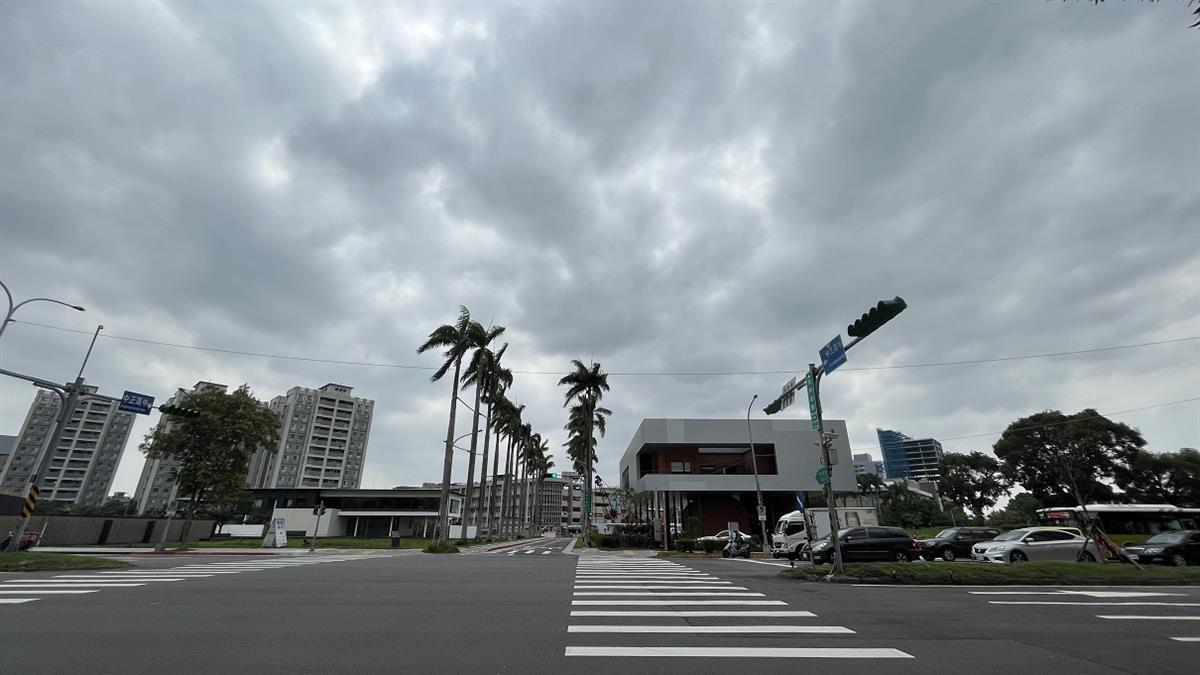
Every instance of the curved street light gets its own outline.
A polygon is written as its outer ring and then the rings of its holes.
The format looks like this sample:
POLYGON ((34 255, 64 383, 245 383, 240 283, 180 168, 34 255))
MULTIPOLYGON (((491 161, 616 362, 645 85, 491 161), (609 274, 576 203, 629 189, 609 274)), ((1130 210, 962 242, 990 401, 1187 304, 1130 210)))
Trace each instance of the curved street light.
POLYGON ((12 317, 19 308, 28 303, 41 301, 57 304, 83 312, 85 308, 81 306, 68 303, 57 299, 41 297, 30 298, 15 304, 13 297, 7 286, 0 280, 0 288, 2 288, 7 298, 8 308, 4 319, 0 326, 0 336, 1 338, 8 324, 12 319, 12 317))
POLYGON ((754 403, 758 397, 757 393, 753 395, 748 407, 746 416, 749 442, 749 450, 752 460, 757 498, 759 520, 762 537, 762 545, 764 553, 768 552, 769 548, 769 544, 767 536, 765 513, 765 505, 763 498, 759 480, 759 473, 757 463, 757 455, 754 449, 750 416, 754 403))

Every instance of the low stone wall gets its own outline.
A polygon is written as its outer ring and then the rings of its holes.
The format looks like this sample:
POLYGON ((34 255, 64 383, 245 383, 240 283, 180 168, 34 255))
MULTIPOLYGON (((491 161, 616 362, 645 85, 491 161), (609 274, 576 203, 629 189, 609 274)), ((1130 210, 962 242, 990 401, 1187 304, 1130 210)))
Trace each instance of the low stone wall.
MULTIPOLYGON (((149 543, 157 543, 160 539, 166 522, 165 518, 69 516, 63 515, 35 516, 31 519, 28 529, 45 533, 40 544, 48 546, 113 545, 149 543)), ((188 539, 207 539, 215 529, 215 521, 196 519, 192 524, 188 539)), ((0 516, 0 540, 19 525, 19 516, 0 516)), ((180 541, 184 522, 182 517, 171 520, 167 541, 180 541)))

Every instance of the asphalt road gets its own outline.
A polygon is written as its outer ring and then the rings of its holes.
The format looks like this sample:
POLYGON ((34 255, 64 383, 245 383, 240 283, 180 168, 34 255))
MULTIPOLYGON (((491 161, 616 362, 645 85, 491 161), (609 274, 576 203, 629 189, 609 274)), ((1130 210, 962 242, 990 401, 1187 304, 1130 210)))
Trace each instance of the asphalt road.
POLYGON ((482 555, 430 555, 410 551, 294 557, 189 556, 150 558, 137 571, 0 574, 0 603, 0 617, 0 672, 449 672, 578 672, 696 673, 732 667, 763 671, 1039 673, 1087 672, 1194 673, 1200 660, 1200 642, 1175 641, 1171 637, 1200 637, 1200 589, 1163 587, 1124 589, 850 587, 800 583, 776 577, 779 567, 758 562, 686 559, 664 561, 609 554, 562 554, 566 539, 482 555), (1160 616, 1164 619, 1106 619, 1101 616, 1160 616))

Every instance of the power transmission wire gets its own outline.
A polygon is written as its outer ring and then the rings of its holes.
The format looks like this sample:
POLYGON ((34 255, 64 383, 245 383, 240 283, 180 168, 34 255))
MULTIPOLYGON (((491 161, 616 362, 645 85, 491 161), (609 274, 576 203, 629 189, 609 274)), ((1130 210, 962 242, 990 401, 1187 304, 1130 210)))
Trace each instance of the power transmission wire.
MULTIPOLYGON (((968 365, 1056 357, 1138 348, 1200 340, 1200 335, 1171 339, 1067 351, 996 357, 992 358, 954 361, 838 368, 843 371, 872 371, 968 365)), ((428 371, 435 371, 439 367, 403 364, 342 360, 247 351, 173 343, 145 338, 131 337, 101 333, 99 338, 139 343, 175 348, 244 356, 326 364, 428 371)), ((766 370, 762 371, 609 371, 609 376, 660 376, 697 377, 770 375, 795 374, 796 370, 766 370)), ((27 321, 11 320, 11 322, 91 336, 92 332, 27 321)), ((514 374, 563 376, 567 371, 513 370, 514 374)))
MULTIPOLYGON (((996 431, 963 435, 951 437, 938 438, 937 441, 948 441, 999 435, 1009 431, 1026 431, 1068 424, 1081 420, 1096 419, 1160 408, 1196 401, 1200 401, 1200 396, 1184 399, 1108 413, 1107 415, 1099 414, 1093 417, 1080 418, 1069 420, 996 431)), ((873 450, 882 451, 879 446, 863 448, 854 448, 850 452, 865 452, 873 450)))

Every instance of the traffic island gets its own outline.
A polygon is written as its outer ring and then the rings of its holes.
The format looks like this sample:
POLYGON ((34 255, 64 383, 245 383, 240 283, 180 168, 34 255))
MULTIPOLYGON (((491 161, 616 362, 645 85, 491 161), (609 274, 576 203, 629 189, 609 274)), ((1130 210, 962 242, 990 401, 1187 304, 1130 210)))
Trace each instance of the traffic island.
POLYGON ((0 572, 25 572, 75 570, 120 569, 134 567, 130 562, 92 556, 37 552, 20 552, 22 553, 0 554, 0 572))
POLYGON ((853 563, 845 565, 845 577, 828 578, 833 568, 829 565, 805 565, 783 570, 781 576, 801 581, 839 583, 903 585, 1028 585, 1032 586, 1093 585, 1200 585, 1200 567, 1144 567, 1140 570, 1132 565, 1119 563, 1025 563, 1005 565, 971 562, 953 563, 853 563))

